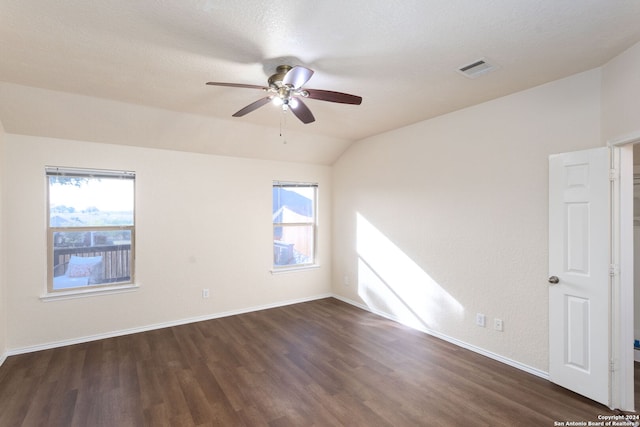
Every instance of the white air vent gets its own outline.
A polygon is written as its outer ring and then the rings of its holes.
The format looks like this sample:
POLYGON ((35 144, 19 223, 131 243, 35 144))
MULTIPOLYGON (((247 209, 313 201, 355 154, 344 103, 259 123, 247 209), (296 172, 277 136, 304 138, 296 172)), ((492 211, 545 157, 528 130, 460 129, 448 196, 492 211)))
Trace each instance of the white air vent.
POLYGON ((459 67, 458 72, 469 78, 474 79, 492 71, 498 68, 497 66, 493 64, 488 62, 486 58, 482 58, 469 64, 459 67))

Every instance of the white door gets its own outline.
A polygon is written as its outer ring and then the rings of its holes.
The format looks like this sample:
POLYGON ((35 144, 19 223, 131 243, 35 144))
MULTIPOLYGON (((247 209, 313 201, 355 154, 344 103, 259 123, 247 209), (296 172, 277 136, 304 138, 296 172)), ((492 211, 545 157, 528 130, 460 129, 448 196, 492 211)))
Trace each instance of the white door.
POLYGON ((608 406, 610 395, 609 367, 610 341, 609 265, 610 261, 610 211, 609 148, 598 148, 583 151, 553 155, 549 159, 549 332, 550 337, 549 360, 549 373, 551 381, 608 406))

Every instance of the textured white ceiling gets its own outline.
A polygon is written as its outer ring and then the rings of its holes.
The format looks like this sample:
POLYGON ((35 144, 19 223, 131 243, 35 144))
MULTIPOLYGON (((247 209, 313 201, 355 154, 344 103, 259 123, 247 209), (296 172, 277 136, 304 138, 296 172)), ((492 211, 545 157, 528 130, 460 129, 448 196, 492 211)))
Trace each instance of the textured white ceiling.
MULTIPOLYGON (((281 125, 281 113, 268 105, 242 118, 229 117, 236 111, 264 95, 258 90, 205 86, 206 81, 221 81, 263 85, 278 64, 304 65, 316 71, 307 87, 347 92, 364 97, 361 107, 310 100, 306 101, 316 117, 314 124, 302 125, 291 116, 285 124, 292 130, 352 141, 597 67, 640 40, 640 0, 505 0, 233 0, 0 0, 0 81, 71 93, 277 128, 281 125), (455 70, 484 56, 499 65, 500 69, 475 80, 467 79, 455 70)), ((9 114, 0 119, 7 131, 28 125, 9 114)))

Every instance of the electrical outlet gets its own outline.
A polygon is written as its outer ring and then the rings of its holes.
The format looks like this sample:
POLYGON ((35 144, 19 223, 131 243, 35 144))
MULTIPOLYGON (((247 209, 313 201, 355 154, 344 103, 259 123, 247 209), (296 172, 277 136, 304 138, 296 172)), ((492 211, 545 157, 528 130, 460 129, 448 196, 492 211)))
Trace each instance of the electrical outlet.
POLYGON ((494 320, 494 328, 497 332, 498 331, 502 332, 504 328, 503 321, 502 319, 496 318, 494 320))
POLYGON ((202 288, 202 298, 209 298, 209 290, 208 288, 204 288, 203 290, 202 288))
POLYGON ((486 325, 486 317, 484 314, 478 313, 476 315, 476 325, 480 327, 485 327, 486 325))
POLYGON ((345 287, 348 287, 350 284, 350 279, 349 275, 346 275, 346 273, 343 277, 343 283, 345 287))

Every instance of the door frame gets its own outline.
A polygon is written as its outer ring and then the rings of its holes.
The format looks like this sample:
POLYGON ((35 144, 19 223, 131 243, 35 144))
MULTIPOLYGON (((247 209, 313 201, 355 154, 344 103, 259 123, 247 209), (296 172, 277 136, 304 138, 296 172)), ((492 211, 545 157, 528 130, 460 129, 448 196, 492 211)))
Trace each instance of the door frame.
POLYGON ((640 131, 635 133, 608 141, 611 152, 612 187, 611 196, 611 314, 611 343, 612 355, 611 390, 610 407, 628 411, 634 411, 634 353, 632 344, 634 339, 633 320, 634 316, 633 243, 633 145, 640 142, 640 131))

